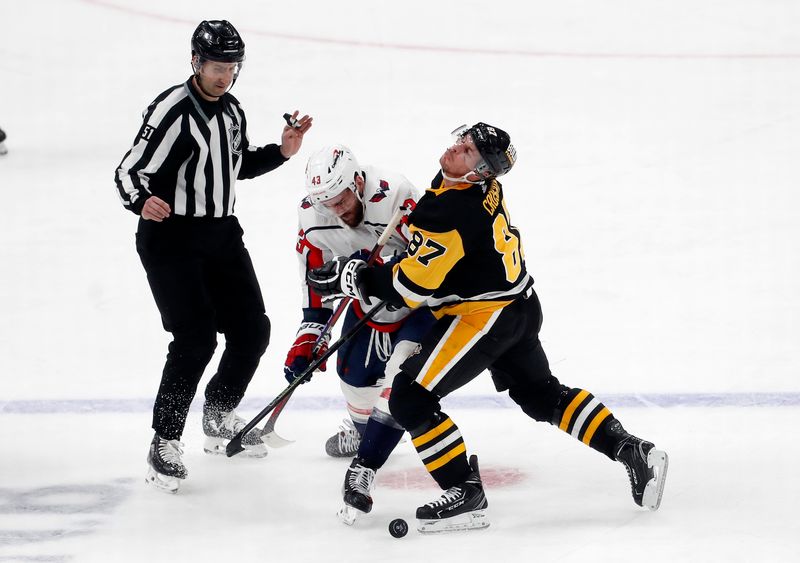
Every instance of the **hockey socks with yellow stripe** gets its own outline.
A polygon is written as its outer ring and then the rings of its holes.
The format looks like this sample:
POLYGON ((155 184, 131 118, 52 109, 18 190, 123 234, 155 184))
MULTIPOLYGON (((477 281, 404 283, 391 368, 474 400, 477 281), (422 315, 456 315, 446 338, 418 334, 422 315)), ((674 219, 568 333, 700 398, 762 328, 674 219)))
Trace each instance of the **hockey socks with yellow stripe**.
POLYGON ((646 507, 652 510, 658 509, 663 493, 668 465, 668 455, 662 450, 656 449, 653 443, 642 440, 628 433, 611 413, 608 408, 587 391, 582 389, 570 389, 565 387, 552 423, 582 442, 610 458, 623 464, 628 472, 633 498, 637 505, 646 507))
POLYGON ((620 438, 616 435, 609 434, 606 429, 612 421, 616 420, 608 409, 588 391, 582 389, 562 387, 563 390, 552 423, 560 429, 613 460, 615 459, 615 447, 620 438))
POLYGON ((442 489, 446 489, 464 480, 471 471, 467 458, 465 444, 460 431, 449 416, 441 412, 437 412, 429 424, 410 432, 413 444, 427 470, 442 489))
POLYGON ((485 496, 478 468, 477 457, 473 455, 467 460, 466 447, 458 427, 446 414, 438 412, 430 424, 411 432, 412 442, 420 456, 427 470, 445 492, 441 497, 418 508, 416 512, 418 530, 423 533, 434 533, 487 527, 489 522, 486 512, 488 502, 485 496))

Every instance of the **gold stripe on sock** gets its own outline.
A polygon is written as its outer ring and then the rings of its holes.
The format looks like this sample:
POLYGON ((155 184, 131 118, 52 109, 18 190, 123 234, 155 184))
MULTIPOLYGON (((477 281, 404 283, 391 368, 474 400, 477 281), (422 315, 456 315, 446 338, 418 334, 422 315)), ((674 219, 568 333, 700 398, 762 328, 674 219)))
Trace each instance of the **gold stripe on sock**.
POLYGON ((597 429, 604 420, 611 415, 610 411, 606 407, 602 407, 604 408, 596 415, 587 429, 584 436, 581 441, 587 445, 589 445, 592 438, 597 429))
POLYGON ((571 402, 563 414, 561 422, 559 427, 561 430, 566 432, 574 412, 581 403, 589 394, 589 392, 585 390, 581 390, 575 398, 571 402))
POLYGON ((414 447, 418 449, 422 445, 440 435, 454 425, 453 421, 448 417, 447 419, 434 428, 412 440, 414 447))
POLYGON ((466 448, 465 443, 462 442, 457 446, 444 455, 426 465, 426 469, 431 472, 441 467, 459 455, 466 452, 466 448))

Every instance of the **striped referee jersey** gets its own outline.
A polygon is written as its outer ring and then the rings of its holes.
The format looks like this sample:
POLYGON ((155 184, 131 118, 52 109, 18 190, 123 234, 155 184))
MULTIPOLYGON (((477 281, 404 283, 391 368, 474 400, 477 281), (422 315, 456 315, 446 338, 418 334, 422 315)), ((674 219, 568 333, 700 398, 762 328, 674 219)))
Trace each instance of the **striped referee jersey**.
POLYGON ((168 203, 175 215, 194 217, 223 217, 233 215, 235 200, 234 180, 253 178, 276 168, 287 160, 281 154, 277 143, 255 148, 249 144, 245 114, 237 99, 228 92, 213 103, 203 99, 196 91, 191 78, 184 83, 173 87, 160 94, 143 113, 143 123, 131 148, 125 155, 116 171, 115 178, 118 193, 124 206, 139 215, 146 199, 153 194, 168 203))

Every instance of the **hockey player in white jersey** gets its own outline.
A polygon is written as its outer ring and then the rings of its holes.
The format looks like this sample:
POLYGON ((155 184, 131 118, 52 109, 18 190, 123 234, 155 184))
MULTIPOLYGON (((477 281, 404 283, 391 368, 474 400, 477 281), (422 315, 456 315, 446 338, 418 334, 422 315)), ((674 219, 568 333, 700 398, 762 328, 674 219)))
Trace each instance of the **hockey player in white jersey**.
MULTIPOLYGON (((302 292, 303 318, 295 342, 288 352, 284 369, 286 378, 290 383, 310 364, 315 344, 332 314, 332 304, 324 301, 306 285, 306 271, 320 266, 335 256, 367 255, 399 207, 404 207, 407 213, 394 229, 381 254, 386 261, 405 252, 408 242, 407 217, 419 196, 405 176, 369 166, 360 167, 352 152, 344 145, 333 145, 320 150, 310 157, 306 171, 307 194, 298 207, 299 231, 296 249, 299 261, 302 292)), ((343 493, 344 505, 339 515, 343 522, 351 525, 360 514, 370 512, 372 505, 371 491, 376 472, 384 463, 402 437, 404 430, 390 415, 388 405, 392 381, 402 362, 414 349, 435 321, 427 309, 412 310, 403 308, 398 310, 382 311, 362 330, 340 348, 337 354, 337 371, 349 414, 339 432, 327 440, 325 448, 327 454, 334 457, 355 457, 346 473, 343 493)), ((354 301, 346 312, 342 332, 347 331, 371 306, 354 301)), ((325 353, 330 336, 318 353, 325 353)))

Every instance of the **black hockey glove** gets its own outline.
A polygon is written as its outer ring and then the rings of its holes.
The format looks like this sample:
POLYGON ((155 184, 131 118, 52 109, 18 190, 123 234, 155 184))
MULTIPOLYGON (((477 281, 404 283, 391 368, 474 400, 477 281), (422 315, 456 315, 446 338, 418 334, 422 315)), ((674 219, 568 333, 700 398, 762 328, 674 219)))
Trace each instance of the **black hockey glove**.
POLYGON ((363 296, 358 284, 359 271, 366 267, 366 263, 359 259, 352 259, 342 256, 338 256, 320 267, 309 271, 306 276, 307 283, 315 292, 326 300, 342 297, 348 297, 360 300, 364 300, 363 296))

